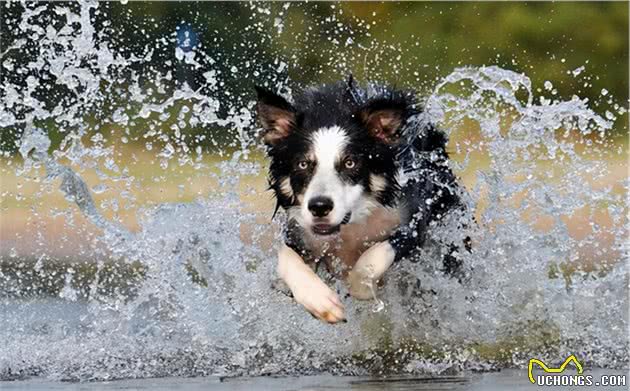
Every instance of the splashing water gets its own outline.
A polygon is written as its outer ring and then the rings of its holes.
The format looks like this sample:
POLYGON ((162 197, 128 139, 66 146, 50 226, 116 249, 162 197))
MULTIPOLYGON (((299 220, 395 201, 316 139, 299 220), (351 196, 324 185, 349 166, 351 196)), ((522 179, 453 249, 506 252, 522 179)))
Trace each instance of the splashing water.
MULTIPOLYGON (((41 374, 53 379, 105 379, 181 375, 223 375, 330 372, 352 374, 400 372, 440 373, 448 369, 484 369, 524 365, 532 355, 553 362, 562 359, 570 352, 584 358, 590 366, 623 368, 628 363, 627 177, 616 179, 613 161, 625 158, 625 152, 607 141, 615 118, 604 118, 591 110, 585 100, 550 101, 534 96, 529 77, 497 67, 459 68, 439 81, 427 99, 425 119, 437 123, 449 133, 455 171, 463 177, 468 191, 466 201, 477 216, 470 228, 475 250, 464 256, 471 277, 462 284, 439 273, 437 247, 427 246, 419 263, 403 262, 391 270, 375 302, 344 301, 350 323, 333 327, 316 322, 275 286, 274 246, 280 239, 278 226, 269 224, 271 211, 247 200, 245 187, 265 174, 253 138, 252 102, 245 98, 221 99, 221 75, 204 52, 177 49, 168 60, 204 69, 202 87, 172 82, 172 72, 152 68, 151 47, 127 55, 110 48, 111 29, 94 27, 101 5, 89 2, 72 6, 52 3, 24 6, 14 22, 26 37, 3 50, 1 61, 5 71, 15 70, 17 49, 29 43, 23 83, 8 81, 1 86, 0 127, 16 133, 22 162, 16 170, 17 177, 50 192, 62 191, 69 211, 73 202, 99 233, 73 241, 90 241, 79 255, 94 256, 94 276, 82 285, 82 271, 70 262, 60 273, 49 256, 51 246, 36 246, 31 255, 38 260, 27 274, 15 249, 2 256, 0 314, 0 380, 41 374), (214 183, 213 192, 188 202, 138 206, 133 194, 144 185, 120 162, 119 147, 133 137, 130 129, 140 130, 150 157, 143 156, 163 170, 152 179, 159 183, 170 168, 190 167, 197 173, 187 179, 214 183), (29 291, 32 280, 63 281, 52 295, 29 291), (221 162, 212 164, 203 159, 205 145, 223 146, 221 162), (131 209, 138 224, 132 229, 108 214, 131 209), (63 89, 65 98, 53 103, 42 97, 42 90, 63 89), (95 171, 98 183, 90 190, 83 176, 95 171), (118 190, 123 201, 99 197, 118 190), (194 135, 192 130, 202 127, 213 131, 194 135), (48 17, 60 22, 43 27, 48 17), (229 137, 220 140, 219 129, 229 137)), ((286 91, 285 62, 277 60, 271 82, 286 91)), ((457 220, 432 232, 435 242, 450 234, 457 220)), ((271 18, 275 31, 282 33, 282 18, 271 18)), ((347 290, 341 282, 331 282, 343 297, 347 290)), ((73 227, 73 214, 66 213, 67 226, 73 227)), ((255 187, 255 198, 264 191, 263 185, 255 187)), ((44 204, 33 213, 48 213, 44 204)))

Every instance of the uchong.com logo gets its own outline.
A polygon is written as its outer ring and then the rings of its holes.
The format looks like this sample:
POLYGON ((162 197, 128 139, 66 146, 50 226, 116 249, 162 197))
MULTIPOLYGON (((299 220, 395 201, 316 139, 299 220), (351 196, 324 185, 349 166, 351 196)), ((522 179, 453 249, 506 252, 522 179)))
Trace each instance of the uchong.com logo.
POLYGON ((627 383, 626 375, 602 375, 595 379, 593 375, 585 375, 582 363, 574 355, 570 355, 566 359, 558 368, 551 368, 539 359, 533 358, 529 360, 528 369, 528 374, 530 382, 539 386, 614 386, 625 387, 627 383), (565 371, 570 363, 573 363, 577 372, 576 374, 566 374, 565 371), (534 364, 538 365, 543 372, 534 376, 534 364))

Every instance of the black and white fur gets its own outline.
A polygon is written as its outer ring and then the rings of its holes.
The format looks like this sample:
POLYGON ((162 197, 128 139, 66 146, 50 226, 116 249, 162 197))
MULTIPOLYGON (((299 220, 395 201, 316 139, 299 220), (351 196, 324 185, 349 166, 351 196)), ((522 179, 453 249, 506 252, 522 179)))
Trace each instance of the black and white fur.
MULTIPOLYGON (((314 315, 324 321, 334 323, 345 319, 342 305, 337 296, 315 273, 309 265, 321 261, 347 281, 351 295, 360 299, 373 298, 374 285, 393 262, 409 256, 424 244, 427 231, 450 210, 463 208, 458 195, 459 189, 454 176, 447 164, 446 136, 423 120, 421 109, 412 93, 381 87, 360 88, 351 79, 347 82, 306 89, 292 103, 271 91, 258 87, 257 115, 263 129, 262 135, 271 161, 269 170, 270 188, 274 191, 278 206, 286 210, 288 218, 285 233, 285 242, 279 251, 278 272, 292 292, 295 299, 314 315)), ((445 272, 457 273, 461 262, 452 254, 457 254, 457 245, 448 243, 449 253, 444 260, 445 272)))

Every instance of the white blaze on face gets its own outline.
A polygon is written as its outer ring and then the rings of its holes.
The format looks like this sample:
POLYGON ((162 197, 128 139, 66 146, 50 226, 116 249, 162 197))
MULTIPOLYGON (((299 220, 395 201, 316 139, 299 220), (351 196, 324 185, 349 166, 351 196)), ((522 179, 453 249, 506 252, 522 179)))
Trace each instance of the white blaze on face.
POLYGON ((314 175, 307 187, 301 209, 304 222, 310 225, 313 221, 313 217, 308 208, 309 201, 315 197, 327 197, 333 200, 333 209, 327 217, 328 223, 332 225, 340 224, 347 213, 351 211, 361 203, 364 187, 343 181, 336 168, 337 163, 344 158, 343 154, 349 140, 347 135, 342 128, 334 126, 321 129, 312 134, 312 153, 316 163, 314 175))

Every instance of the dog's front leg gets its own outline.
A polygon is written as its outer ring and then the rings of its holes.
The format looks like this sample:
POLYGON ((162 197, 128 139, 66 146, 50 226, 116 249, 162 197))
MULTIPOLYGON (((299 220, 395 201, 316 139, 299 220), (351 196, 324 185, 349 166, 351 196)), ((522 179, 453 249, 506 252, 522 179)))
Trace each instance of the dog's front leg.
POLYGON ((382 276, 391 265, 395 259, 396 253, 392 245, 387 240, 376 244, 371 247, 362 254, 353 268, 348 274, 347 281, 349 285, 349 291, 352 296, 358 299, 364 300, 368 300, 374 297, 375 284, 382 276))
POLYGON ((309 266, 304 263, 302 257, 284 243, 278 254, 278 272, 280 276, 290 289, 296 301, 303 306, 312 314, 320 320, 330 323, 336 323, 345 320, 343 306, 337 296, 315 273, 309 266))

